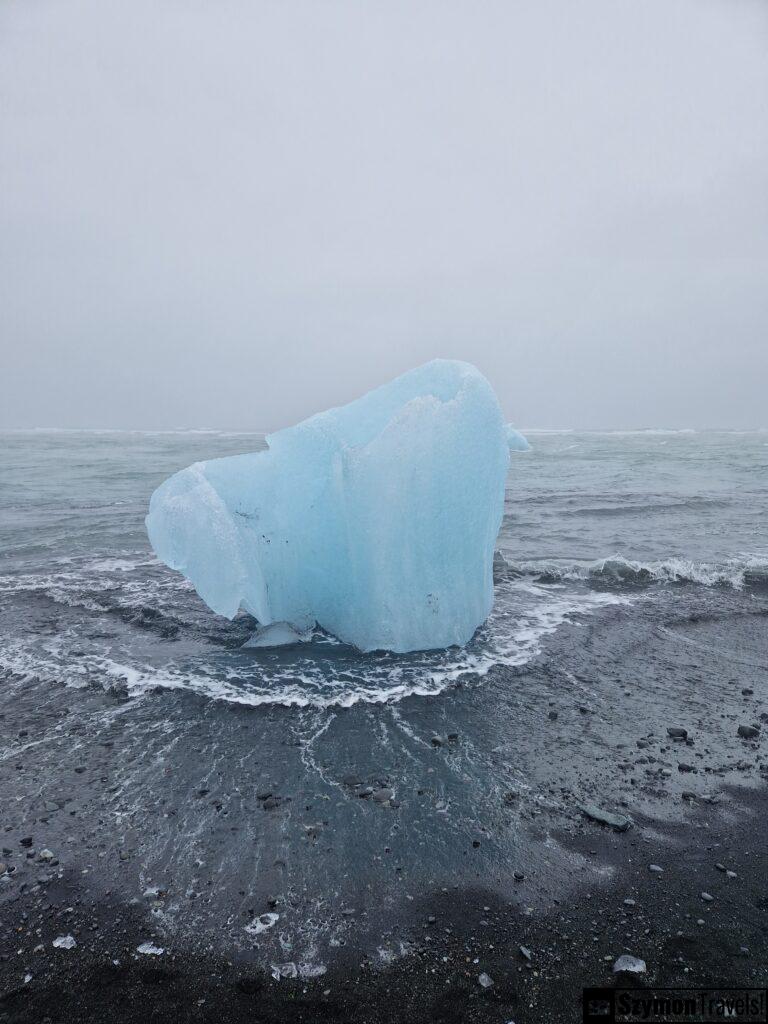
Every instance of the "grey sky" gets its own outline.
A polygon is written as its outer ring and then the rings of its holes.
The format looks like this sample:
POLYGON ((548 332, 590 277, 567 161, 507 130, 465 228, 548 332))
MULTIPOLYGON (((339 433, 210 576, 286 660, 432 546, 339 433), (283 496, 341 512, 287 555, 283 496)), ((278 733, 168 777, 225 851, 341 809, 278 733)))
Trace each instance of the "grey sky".
POLYGON ((385 0, 2 0, 0 15, 0 426, 137 427, 211 426, 272 429, 339 402, 436 355, 469 359, 487 373, 511 419, 523 426, 768 426, 768 4, 762 0, 385 0))

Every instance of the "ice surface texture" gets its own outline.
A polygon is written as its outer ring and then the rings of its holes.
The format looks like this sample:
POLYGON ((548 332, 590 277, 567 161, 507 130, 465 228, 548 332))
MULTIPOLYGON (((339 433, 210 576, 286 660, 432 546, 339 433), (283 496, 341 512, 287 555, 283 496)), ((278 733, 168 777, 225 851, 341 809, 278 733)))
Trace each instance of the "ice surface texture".
POLYGON ((152 495, 146 523, 152 545, 161 560, 186 576, 213 611, 231 618, 244 608, 262 624, 287 623, 300 633, 316 623, 340 639, 366 651, 381 649, 403 652, 465 644, 488 615, 493 603, 492 569, 495 540, 501 523, 510 448, 527 448, 526 440, 506 425, 491 385, 475 367, 461 361, 436 360, 409 372, 345 406, 329 410, 267 437, 269 450, 197 463, 167 479, 152 495))

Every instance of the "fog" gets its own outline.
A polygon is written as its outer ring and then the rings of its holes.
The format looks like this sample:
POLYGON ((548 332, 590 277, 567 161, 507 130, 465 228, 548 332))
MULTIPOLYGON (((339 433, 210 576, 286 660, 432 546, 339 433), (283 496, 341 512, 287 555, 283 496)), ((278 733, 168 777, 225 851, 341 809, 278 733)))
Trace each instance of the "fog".
POLYGON ((433 356, 468 359, 489 376, 510 419, 524 427, 768 427, 768 4, 759 0, 509 0, 479 4, 446 0, 280 0, 5 0, 0 7, 0 428, 59 427, 274 429, 353 396, 433 356))

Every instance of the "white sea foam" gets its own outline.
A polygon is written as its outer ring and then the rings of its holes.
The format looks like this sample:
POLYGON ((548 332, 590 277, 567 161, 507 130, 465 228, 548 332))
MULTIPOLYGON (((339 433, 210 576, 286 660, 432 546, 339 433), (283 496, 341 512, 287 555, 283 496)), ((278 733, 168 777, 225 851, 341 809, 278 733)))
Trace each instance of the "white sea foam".
POLYGON ((319 632, 303 647, 271 651, 256 649, 227 650, 209 645, 184 662, 173 659, 173 648, 164 664, 148 662, 116 644, 106 644, 71 657, 70 651, 82 647, 82 638, 75 628, 37 642, 18 637, 0 649, 0 668, 20 678, 41 677, 76 687, 92 685, 119 686, 135 697, 159 688, 187 690, 208 698, 246 705, 278 704, 287 706, 348 707, 360 702, 373 704, 395 701, 411 695, 434 696, 465 675, 484 676, 497 665, 517 666, 527 663, 540 652, 542 640, 576 616, 629 602, 628 597, 607 593, 567 593, 563 587, 542 586, 526 578, 500 581, 496 589, 496 603, 489 619, 467 647, 399 656, 382 652, 363 655, 319 632))

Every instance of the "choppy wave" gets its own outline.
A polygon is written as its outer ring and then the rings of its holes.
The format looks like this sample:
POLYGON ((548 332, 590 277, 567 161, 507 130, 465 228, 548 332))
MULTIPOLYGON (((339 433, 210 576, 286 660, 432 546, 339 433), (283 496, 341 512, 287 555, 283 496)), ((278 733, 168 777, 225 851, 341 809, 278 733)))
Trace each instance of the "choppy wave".
POLYGON ((503 564, 496 564, 497 576, 505 574, 534 577, 541 583, 578 581, 610 588, 640 587, 655 584, 697 584, 709 587, 728 587, 739 590, 749 587, 768 587, 768 553, 738 554, 719 563, 695 561, 674 557, 646 562, 633 560, 617 554, 587 563, 567 561, 538 561, 516 562, 500 554, 503 564))

